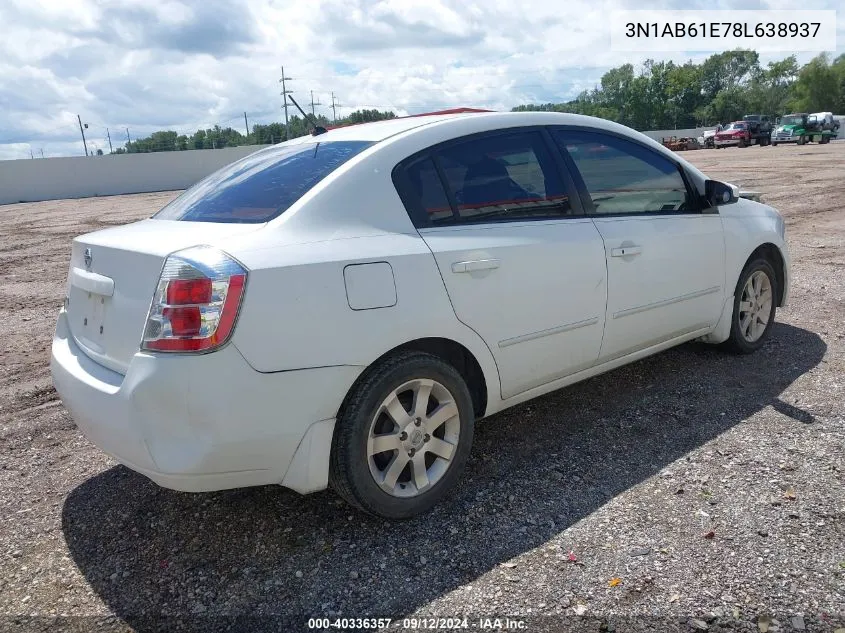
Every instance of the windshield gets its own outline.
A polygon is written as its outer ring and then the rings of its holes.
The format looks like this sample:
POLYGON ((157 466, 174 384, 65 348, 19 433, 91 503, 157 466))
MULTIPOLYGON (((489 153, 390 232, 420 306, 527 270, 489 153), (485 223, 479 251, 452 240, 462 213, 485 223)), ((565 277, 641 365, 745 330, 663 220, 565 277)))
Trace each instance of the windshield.
POLYGON ((154 219, 208 222, 247 223, 264 223, 280 215, 319 182, 344 163, 374 143, 369 141, 331 141, 275 147, 259 151, 219 170, 191 187, 153 216, 154 219))
POLYGON ((804 122, 804 118, 801 116, 790 115, 792 116, 784 116, 781 120, 781 125, 802 125, 804 122))
POLYGON ((747 124, 743 122, 735 122, 726 127, 725 130, 743 130, 747 128, 747 124))

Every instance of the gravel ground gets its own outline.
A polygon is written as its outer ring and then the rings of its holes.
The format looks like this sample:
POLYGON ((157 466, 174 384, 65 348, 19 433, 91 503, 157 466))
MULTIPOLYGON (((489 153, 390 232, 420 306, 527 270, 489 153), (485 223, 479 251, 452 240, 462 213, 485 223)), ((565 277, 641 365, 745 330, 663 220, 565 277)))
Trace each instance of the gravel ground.
POLYGON ((107 458, 80 435, 51 387, 48 366, 49 345, 63 291, 71 236, 147 216, 175 195, 170 193, 0 206, 0 365, 0 630, 303 630, 309 617, 411 617, 467 615, 470 630, 481 630, 484 618, 511 616, 528 630, 837 631, 845 626, 845 431, 842 418, 845 399, 845 219, 840 202, 845 196, 845 142, 822 146, 704 150, 684 154, 708 173, 764 192, 764 200, 784 212, 794 263, 793 295, 765 347, 750 357, 732 357, 704 345, 688 344, 494 416, 477 426, 475 445, 462 486, 430 516, 394 525, 360 515, 326 492, 303 498, 278 486, 207 494, 183 494, 163 489, 107 458))

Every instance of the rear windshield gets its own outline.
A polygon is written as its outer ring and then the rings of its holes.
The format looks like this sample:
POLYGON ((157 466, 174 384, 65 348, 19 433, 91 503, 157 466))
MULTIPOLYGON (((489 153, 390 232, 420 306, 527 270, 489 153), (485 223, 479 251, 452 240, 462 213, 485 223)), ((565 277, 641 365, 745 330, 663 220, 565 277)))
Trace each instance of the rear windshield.
POLYGON ((152 217, 156 219, 207 222, 245 223, 263 223, 277 217, 335 169, 371 145, 372 141, 334 141, 288 146, 280 146, 257 152, 219 170, 191 187, 152 217))

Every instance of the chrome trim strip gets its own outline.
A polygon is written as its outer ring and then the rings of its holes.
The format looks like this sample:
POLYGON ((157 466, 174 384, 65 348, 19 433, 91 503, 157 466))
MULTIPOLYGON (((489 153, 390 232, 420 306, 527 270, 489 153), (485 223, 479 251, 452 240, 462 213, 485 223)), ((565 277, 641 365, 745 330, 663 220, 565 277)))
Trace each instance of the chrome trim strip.
POLYGON ((673 304, 719 292, 722 288, 719 286, 709 288, 677 297, 660 301, 654 303, 641 306, 620 311, 613 314, 614 319, 632 315, 653 309, 667 306, 673 304))
POLYGON ((569 331, 596 324, 599 320, 599 317, 592 318, 569 324, 563 325, 540 331, 526 334, 503 340, 498 343, 498 348, 504 348, 512 345, 529 341, 569 331))

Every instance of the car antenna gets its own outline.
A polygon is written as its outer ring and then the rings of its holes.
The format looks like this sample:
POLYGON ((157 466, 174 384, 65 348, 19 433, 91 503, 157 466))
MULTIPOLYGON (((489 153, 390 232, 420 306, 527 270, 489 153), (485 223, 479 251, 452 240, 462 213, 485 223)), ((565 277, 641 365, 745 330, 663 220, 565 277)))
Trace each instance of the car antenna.
POLYGON ((313 127, 311 134, 312 136, 316 136, 327 132, 326 128, 319 125, 316 120, 313 116, 309 116, 298 104, 290 94, 286 95, 293 103, 296 107, 302 114, 304 118, 312 123, 313 127))

